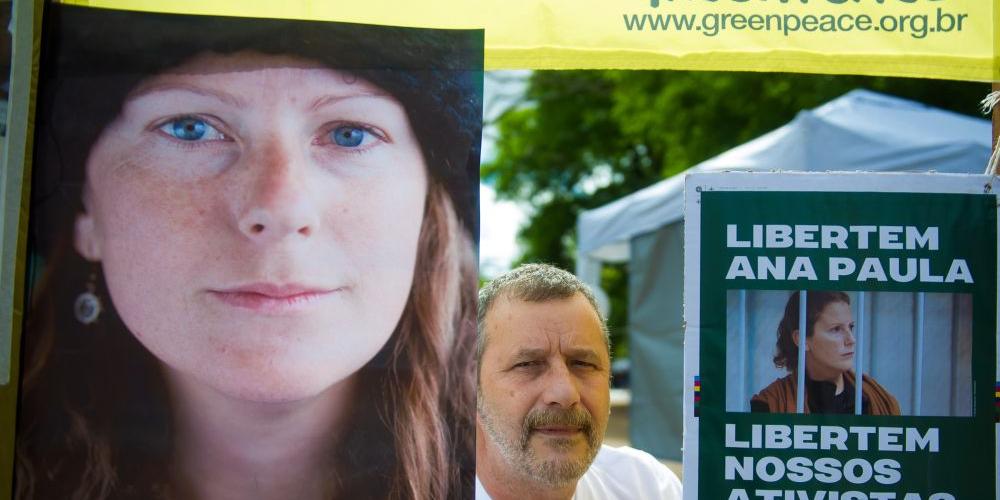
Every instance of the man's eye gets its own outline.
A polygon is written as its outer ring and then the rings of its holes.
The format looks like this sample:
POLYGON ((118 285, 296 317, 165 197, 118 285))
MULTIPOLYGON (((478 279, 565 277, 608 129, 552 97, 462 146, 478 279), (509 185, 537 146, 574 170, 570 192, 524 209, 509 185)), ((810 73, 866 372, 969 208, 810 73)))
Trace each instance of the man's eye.
POLYGON ((226 136, 205 120, 201 118, 192 116, 184 116, 171 119, 159 127, 160 131, 178 140, 187 142, 204 141, 212 141, 227 140, 226 136))
POLYGON ((513 368, 533 368, 541 365, 539 361, 522 361, 524 362, 519 362, 513 365, 513 368))
POLYGON ((577 360, 573 362, 574 366, 585 368, 597 368, 597 365, 587 361, 577 360))

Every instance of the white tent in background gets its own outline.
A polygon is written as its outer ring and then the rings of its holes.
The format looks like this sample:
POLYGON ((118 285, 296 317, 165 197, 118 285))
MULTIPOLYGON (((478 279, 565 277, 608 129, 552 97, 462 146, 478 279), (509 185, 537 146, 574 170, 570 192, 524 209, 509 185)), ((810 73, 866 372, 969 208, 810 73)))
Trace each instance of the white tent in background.
POLYGON ((630 433, 633 445, 664 458, 680 459, 682 421, 683 359, 682 281, 683 277, 683 185, 686 172, 722 171, 867 171, 876 172, 931 171, 954 173, 982 173, 988 160, 991 146, 991 125, 988 120, 972 118, 910 101, 863 90, 856 90, 814 109, 802 111, 790 123, 701 163, 681 173, 604 206, 583 212, 578 219, 577 275, 596 288, 602 262, 630 262, 629 302, 632 402, 630 433))

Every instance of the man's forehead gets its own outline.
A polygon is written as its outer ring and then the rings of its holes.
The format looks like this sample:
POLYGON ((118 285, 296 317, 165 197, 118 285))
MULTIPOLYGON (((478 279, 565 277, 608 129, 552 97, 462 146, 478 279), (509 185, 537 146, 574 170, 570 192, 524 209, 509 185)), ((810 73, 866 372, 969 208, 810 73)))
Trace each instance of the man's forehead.
POLYGON ((568 297, 535 302, 522 300, 515 297, 505 296, 498 297, 485 318, 489 343, 505 353, 530 349, 562 349, 592 349, 603 351, 605 343, 602 326, 599 318, 584 295, 578 293, 568 297))

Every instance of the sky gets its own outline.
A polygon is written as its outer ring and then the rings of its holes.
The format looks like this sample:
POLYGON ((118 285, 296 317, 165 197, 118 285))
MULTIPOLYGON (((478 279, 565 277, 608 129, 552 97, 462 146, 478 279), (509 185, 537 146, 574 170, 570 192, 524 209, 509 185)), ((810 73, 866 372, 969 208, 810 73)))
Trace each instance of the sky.
POLYGON ((496 200, 493 188, 484 184, 480 184, 480 208, 481 216, 480 239, 480 253, 479 257, 480 275, 491 278, 510 268, 510 262, 518 256, 519 250, 516 241, 517 230, 525 219, 525 211, 512 202, 496 200))

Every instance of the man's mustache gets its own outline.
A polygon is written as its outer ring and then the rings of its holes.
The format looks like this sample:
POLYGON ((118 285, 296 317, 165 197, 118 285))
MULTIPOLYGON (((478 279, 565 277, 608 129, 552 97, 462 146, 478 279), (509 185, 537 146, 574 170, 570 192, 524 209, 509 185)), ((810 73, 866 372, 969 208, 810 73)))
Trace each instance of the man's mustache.
POLYGON ((584 408, 578 407, 566 410, 551 408, 534 409, 529 412, 524 419, 522 426, 521 441, 521 449, 527 449, 530 436, 536 429, 543 427, 577 427, 583 432, 589 442, 593 442, 593 418, 584 408))

